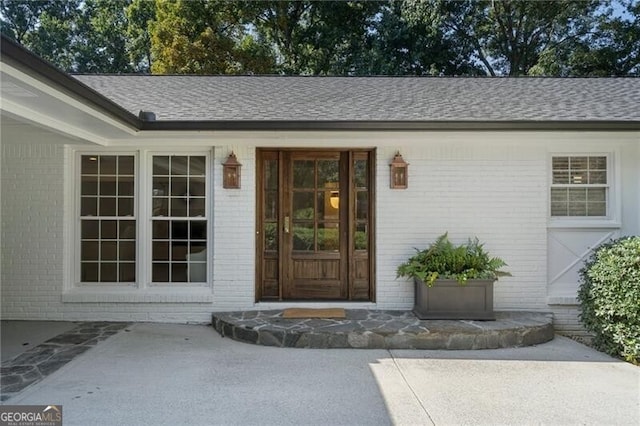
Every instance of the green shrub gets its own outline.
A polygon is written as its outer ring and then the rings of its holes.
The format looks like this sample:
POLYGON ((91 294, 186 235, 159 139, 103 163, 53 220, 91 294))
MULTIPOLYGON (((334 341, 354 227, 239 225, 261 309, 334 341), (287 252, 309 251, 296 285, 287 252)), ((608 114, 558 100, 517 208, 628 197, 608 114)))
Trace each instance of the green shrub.
POLYGON ((582 310, 580 318, 586 329, 594 334, 594 345, 599 349, 609 354, 622 357, 628 361, 636 364, 640 363, 640 236, 626 237, 604 244, 595 250, 581 271, 581 284, 578 295, 582 310))
POLYGON ((437 279, 454 279, 464 286, 468 279, 496 279, 500 276, 508 276, 512 274, 499 270, 507 265, 502 259, 490 256, 484 249, 484 247, 477 238, 468 240, 467 244, 456 246, 449 240, 446 232, 427 248, 421 250, 417 249, 415 254, 397 268, 397 277, 417 278, 430 287, 434 284, 437 279))

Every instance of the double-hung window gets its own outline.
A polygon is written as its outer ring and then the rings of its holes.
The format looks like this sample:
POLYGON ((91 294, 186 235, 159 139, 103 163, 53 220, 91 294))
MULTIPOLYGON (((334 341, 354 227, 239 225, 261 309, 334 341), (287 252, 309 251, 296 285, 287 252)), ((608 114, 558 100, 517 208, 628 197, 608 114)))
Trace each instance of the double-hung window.
POLYGON ((77 275, 76 282, 82 285, 131 286, 142 288, 150 286, 201 286, 207 282, 208 270, 207 260, 208 244, 208 180, 209 154, 202 151, 177 155, 141 151, 128 153, 78 153, 79 172, 77 176, 77 225, 75 233, 78 254, 74 259, 77 275))
POLYGON ((206 187, 206 157, 199 155, 153 155, 152 163, 152 283, 206 282, 207 266, 206 260, 207 248, 206 187))
POLYGON ((81 172, 80 181, 80 281, 87 283, 136 283, 136 213, 135 190, 136 183, 135 174, 135 155, 82 155, 80 163, 81 172))
POLYGON ((610 194, 609 173, 610 166, 607 155, 583 155, 577 156, 559 155, 552 157, 552 177, 550 193, 550 211, 552 217, 577 217, 604 218, 609 216, 609 198, 610 194))

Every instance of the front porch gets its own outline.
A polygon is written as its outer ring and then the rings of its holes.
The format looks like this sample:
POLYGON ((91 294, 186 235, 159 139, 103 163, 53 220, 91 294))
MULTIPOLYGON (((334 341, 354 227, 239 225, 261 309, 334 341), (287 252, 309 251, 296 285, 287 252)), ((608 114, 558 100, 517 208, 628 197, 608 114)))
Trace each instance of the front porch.
POLYGON ((441 320, 419 320, 409 311, 346 309, 346 319, 286 319, 282 317, 282 310, 221 312, 212 314, 212 325, 222 336, 243 342, 268 346, 305 348, 418 349, 446 349, 450 350, 489 349, 537 345, 554 339, 552 314, 543 312, 509 311, 496 312, 497 321, 441 320))

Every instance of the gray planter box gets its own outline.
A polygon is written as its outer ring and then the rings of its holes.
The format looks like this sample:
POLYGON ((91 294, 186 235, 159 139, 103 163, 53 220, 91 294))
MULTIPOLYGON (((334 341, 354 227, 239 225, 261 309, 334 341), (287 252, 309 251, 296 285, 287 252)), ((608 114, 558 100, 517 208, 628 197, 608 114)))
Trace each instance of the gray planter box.
POLYGON ((495 320, 493 308, 493 280, 468 280, 464 286, 453 280, 436 280, 433 286, 429 287, 418 279, 414 279, 415 285, 415 304, 413 312, 420 319, 446 319, 457 320, 461 319, 472 320, 495 320))

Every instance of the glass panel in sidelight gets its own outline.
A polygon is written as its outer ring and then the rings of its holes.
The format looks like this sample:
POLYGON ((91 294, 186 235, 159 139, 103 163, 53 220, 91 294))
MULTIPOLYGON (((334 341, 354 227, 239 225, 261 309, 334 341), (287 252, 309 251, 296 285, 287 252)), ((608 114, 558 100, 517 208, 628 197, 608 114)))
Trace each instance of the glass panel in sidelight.
POLYGON ((369 207, 368 202, 369 196, 368 192, 364 191, 358 191, 356 197, 356 219, 366 220, 368 217, 368 211, 369 207))
POLYGON ((273 220, 277 219, 278 211, 278 191, 266 191, 264 201, 265 205, 264 206, 264 215, 265 219, 269 220, 273 220))
POLYGON ((354 240, 355 250, 359 250, 366 251, 368 248, 368 228, 366 223, 357 223, 354 232, 355 230, 354 240))
POLYGON ((274 251, 278 250, 278 240, 277 227, 277 223, 270 222, 264 224, 264 251, 274 251))
POLYGON ((278 164, 277 160, 267 160, 264 162, 265 184, 265 189, 270 190, 278 190, 278 164))
POLYGON ((366 189, 368 185, 368 179, 367 160, 355 160, 354 163, 355 181, 355 185, 357 189, 366 189))

